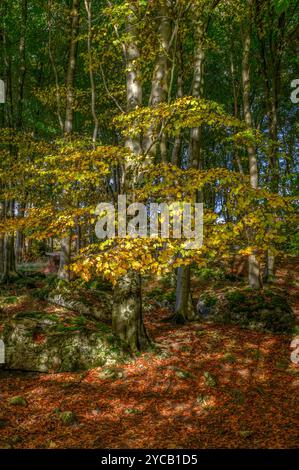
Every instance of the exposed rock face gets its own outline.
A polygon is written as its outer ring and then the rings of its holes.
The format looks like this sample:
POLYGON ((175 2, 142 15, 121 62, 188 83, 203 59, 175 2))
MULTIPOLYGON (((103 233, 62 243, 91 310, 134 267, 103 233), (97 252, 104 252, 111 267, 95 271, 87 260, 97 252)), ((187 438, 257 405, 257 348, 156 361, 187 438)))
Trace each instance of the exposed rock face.
POLYGON ((113 304, 112 296, 111 293, 94 291, 98 295, 93 295, 92 302, 91 302, 84 296, 76 298, 76 293, 69 288, 65 287, 61 289, 58 288, 49 293, 47 298, 48 302, 79 313, 82 315, 90 316, 101 321, 111 321, 112 304, 113 304))
POLYGON ((207 306, 203 300, 199 300, 196 307, 197 313, 202 316, 206 318, 211 312, 211 308, 207 306))
POLYGON ((295 316, 286 293, 281 289, 274 287, 266 287, 261 291, 256 292, 247 287, 240 287, 238 288, 226 288, 219 292, 210 291, 203 294, 200 298, 197 305, 197 312, 202 320, 209 319, 224 324, 233 324, 261 331, 267 331, 277 333, 291 333, 295 324, 295 316))
POLYGON ((117 344, 108 327, 103 324, 104 330, 96 323, 93 329, 77 323, 66 326, 59 318, 47 318, 37 313, 35 318, 32 313, 28 316, 22 313, 22 316, 15 315, 12 319, 2 321, 2 329, 0 333, 0 337, 5 343, 5 363, 3 367, 9 369, 43 372, 57 371, 55 372, 81 370, 113 363, 120 359, 120 353, 117 344))

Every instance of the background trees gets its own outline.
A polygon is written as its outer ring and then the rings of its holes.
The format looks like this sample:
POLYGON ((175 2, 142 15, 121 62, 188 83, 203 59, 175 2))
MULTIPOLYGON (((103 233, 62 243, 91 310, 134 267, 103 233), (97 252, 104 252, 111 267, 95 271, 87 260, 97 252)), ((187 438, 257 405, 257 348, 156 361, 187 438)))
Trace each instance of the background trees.
MULTIPOLYGON (((190 295, 190 273, 195 262, 221 262, 224 254, 228 260, 236 254, 249 256, 249 285, 254 288, 261 287, 264 269, 269 278, 274 275, 274 259, 279 250, 286 247, 281 225, 287 221, 293 230, 292 219, 287 217, 288 205, 295 194, 298 108, 290 101, 291 81, 299 75, 294 43, 298 24, 298 6, 296 1, 187 0, 121 1, 20 1, 12 3, 7 0, 1 3, 0 48, 1 52, 0 75, 5 80, 7 100, 0 110, 1 136, 1 272, 5 280, 16 273, 15 254, 20 262, 29 252, 31 235, 46 240, 50 249, 54 243, 57 250, 62 239, 60 276, 68 280, 70 276, 68 265, 80 249, 92 247, 96 241, 89 211, 100 201, 115 201, 118 194, 128 190, 136 197, 135 190, 145 186, 143 198, 155 197, 146 183, 156 171, 165 170, 159 186, 157 179, 150 184, 169 198, 187 197, 204 201, 208 219, 214 217, 214 240, 208 236, 205 249, 184 259, 178 247, 173 247, 157 265, 178 272, 176 321, 186 321, 194 316, 194 308, 190 295), (183 181, 172 180, 173 170, 186 172, 186 179, 175 173, 183 181), (230 194, 243 189, 246 201, 230 194), (221 224, 225 224, 226 231, 219 243, 221 224), (217 169, 229 170, 232 175, 219 173, 217 169)), ((151 246, 147 255, 133 272, 127 264, 120 272, 115 298, 114 319, 115 330, 133 351, 148 345, 141 319, 140 275, 147 265, 158 271, 151 246), (120 322, 122 308, 128 313, 124 322, 120 322)), ((95 249, 90 259, 84 251, 76 272, 87 273, 88 261, 98 255, 95 249)), ((96 266, 97 275, 108 270, 102 259, 96 266)), ((141 247, 136 243, 130 246, 138 258, 141 247)), ((118 254, 127 252, 120 242, 118 254)), ((114 257, 105 261, 113 267, 114 257)))

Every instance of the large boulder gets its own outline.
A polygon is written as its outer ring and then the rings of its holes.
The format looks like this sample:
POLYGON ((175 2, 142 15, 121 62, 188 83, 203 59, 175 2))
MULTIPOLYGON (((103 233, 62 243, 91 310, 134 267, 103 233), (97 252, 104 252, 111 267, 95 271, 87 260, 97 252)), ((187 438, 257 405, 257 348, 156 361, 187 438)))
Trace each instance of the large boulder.
POLYGON ((57 372, 82 370, 113 363, 120 360, 121 352, 116 339, 108 326, 95 321, 94 322, 81 316, 71 316, 67 318, 62 318, 58 315, 39 312, 27 312, 15 315, 11 318, 0 319, 0 338, 5 344, 5 361, 4 368, 9 369, 43 372, 57 372))
POLYGON ((106 322, 111 321, 113 299, 111 291, 102 289, 100 290, 84 287, 75 282, 71 282, 59 281, 57 284, 54 280, 54 283, 48 282, 41 288, 31 292, 32 296, 39 298, 62 308, 77 312, 81 315, 89 316, 101 321, 106 322))
POLYGON ((197 312, 202 320, 212 320, 224 324, 231 324, 261 331, 280 333, 291 333, 295 325, 295 316, 290 303, 288 296, 283 290, 276 287, 267 287, 261 291, 256 291, 246 287, 227 287, 219 291, 209 290, 202 294, 197 304, 197 312))

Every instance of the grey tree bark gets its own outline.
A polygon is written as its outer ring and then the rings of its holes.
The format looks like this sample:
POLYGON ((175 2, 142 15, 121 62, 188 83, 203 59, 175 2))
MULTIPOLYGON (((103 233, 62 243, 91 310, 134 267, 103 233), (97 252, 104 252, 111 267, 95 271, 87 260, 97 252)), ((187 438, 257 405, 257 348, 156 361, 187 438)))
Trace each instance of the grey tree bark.
MULTIPOLYGON (((190 266, 183 266, 178 268, 177 277, 176 300, 174 319, 176 323, 183 323, 194 320, 196 316, 196 311, 194 307, 190 288, 191 280, 191 270, 190 266)), ((200 99, 203 95, 204 63, 205 56, 204 43, 204 25, 199 17, 196 22, 196 37, 197 41, 194 53, 194 70, 192 90, 192 96, 200 99)), ((195 128, 190 130, 189 161, 189 166, 198 169, 202 169, 201 150, 201 128, 195 128)), ((201 199, 201 195, 197 195, 198 201, 201 199)))
MULTIPOLYGON (((159 50, 154 68, 152 80, 151 93, 149 101, 149 106, 156 106, 166 101, 168 97, 170 74, 170 60, 169 56, 171 44, 172 30, 170 11, 170 6, 171 2, 169 0, 165 0, 160 3, 158 15, 159 16, 158 29, 158 36, 159 50)), ((149 156, 149 160, 154 159, 156 155, 158 142, 153 134, 153 130, 149 129, 144 139, 143 146, 145 154, 149 156)), ((162 133, 159 143, 160 151, 160 157, 163 162, 167 162, 167 145, 165 135, 162 133)))
POLYGON ((80 0, 73 0, 70 15, 71 29, 69 50, 68 65, 66 77, 66 110, 65 119, 64 130, 66 134, 71 134, 73 130, 74 102, 74 81, 75 77, 76 63, 78 43, 79 21, 79 12, 80 0))
POLYGON ((59 124, 62 133, 64 130, 64 124, 62 116, 61 105, 61 95, 60 90, 58 73, 52 48, 52 29, 51 16, 52 0, 48 0, 48 46, 49 56, 53 71, 55 82, 55 87, 56 107, 56 111, 59 124))
MULTIPOLYGON (((247 0, 247 3, 249 11, 249 15, 247 21, 243 24, 242 31, 243 48, 242 67, 243 102, 243 110, 245 122, 248 129, 252 131, 253 127, 252 116, 250 106, 250 53, 252 29, 252 16, 253 0, 247 0)), ((255 254, 250 254, 248 261, 248 281, 250 286, 254 289, 259 289, 261 286, 260 267, 255 254)), ((250 183, 253 189, 258 189, 258 170, 256 152, 253 144, 248 144, 247 149, 249 164, 250 183)))
MULTIPOLYGON (((79 23, 79 14, 80 0, 73 0, 70 12, 70 20, 71 26, 70 39, 68 63, 66 78, 66 86, 67 90, 66 95, 66 106, 64 131, 66 135, 71 135, 73 128, 74 106, 74 86, 77 58, 79 23)), ((60 264, 58 274, 58 278, 63 280, 70 281, 70 271, 67 267, 71 261, 71 234, 70 234, 64 238, 61 243, 61 249, 60 264)))
MULTIPOLYGON (((183 69, 182 52, 181 45, 180 42, 177 46, 177 50, 174 55, 173 60, 177 57, 177 99, 182 98, 184 93, 183 88, 183 69)), ((182 140, 182 131, 178 130, 177 134, 176 134, 172 151, 171 162, 174 165, 179 166, 181 162, 182 140)))
MULTIPOLYGON (((263 29, 262 22, 258 22, 257 28, 259 40, 262 67, 261 68, 263 76, 267 108, 267 113, 269 125, 269 173, 268 177, 270 190, 277 194, 279 190, 279 176, 280 172, 279 165, 279 149, 277 144, 278 138, 278 111, 281 76, 281 68, 282 54, 285 42, 286 22, 286 17, 285 12, 282 12, 278 20, 276 41, 271 40, 269 45, 270 53, 266 52, 266 36, 263 29)), ((266 257, 266 266, 265 279, 269 281, 273 280, 275 276, 275 257, 269 248, 266 257)), ((263 15, 263 4, 258 11, 263 15)))
POLYGON ((93 69, 92 58, 92 40, 91 42, 92 36, 92 4, 91 0, 84 0, 85 8, 87 13, 88 23, 88 35, 87 42, 88 54, 89 72, 91 91, 91 110, 94 122, 94 127, 92 140, 93 142, 93 147, 95 148, 97 138, 99 129, 99 121, 96 112, 96 89, 93 69))
MULTIPOLYGON (((18 276, 17 271, 16 265, 15 246, 15 239, 14 235, 6 233, 4 236, 2 243, 3 250, 2 263, 2 271, 1 282, 7 283, 14 279, 18 276)), ((4 204, 4 218, 9 217, 13 217, 14 213, 14 201, 6 201, 4 204)))
MULTIPOLYGON (((143 323, 142 308, 141 283, 141 278, 139 274, 129 270, 127 274, 119 278, 114 289, 114 294, 112 314, 112 326, 113 332, 117 335, 124 347, 133 353, 147 349, 151 343, 143 323)), ((138 64, 139 52, 137 38, 135 9, 133 3, 131 7, 132 13, 128 16, 127 23, 127 30, 130 36, 128 42, 125 43, 126 71, 127 103, 127 108, 128 112, 133 110, 142 104, 142 89, 138 64)), ((139 137, 135 138, 127 137, 125 145, 136 155, 142 154, 141 143, 139 137)), ((130 181, 124 174, 121 190, 129 196, 134 182, 130 181)))
POLYGON ((27 0, 22 0, 21 7, 21 22, 20 33, 19 52, 20 62, 19 66, 18 89, 17 104, 17 108, 16 125, 19 130, 22 126, 24 93, 24 89, 26 70, 26 40, 27 18, 27 0))
MULTIPOLYGON (((19 44, 19 70, 16 94, 16 111, 15 122, 12 121, 12 86, 10 62, 6 53, 6 28, 3 24, 4 36, 5 62, 5 75, 9 84, 10 104, 10 108, 7 104, 7 110, 11 110, 6 113, 7 122, 5 124, 12 128, 21 129, 23 124, 23 110, 24 92, 26 69, 26 43, 27 21, 27 15, 28 11, 27 0, 22 0, 21 3, 20 33, 19 44)), ((18 276, 17 272, 17 268, 15 248, 15 234, 4 234, 4 238, 2 242, 3 253, 2 258, 2 265, 3 269, 1 278, 3 282, 8 282, 18 276)), ((8 217, 15 218, 15 200, 5 201, 3 206, 4 210, 4 218, 8 217)), ((17 151, 11 146, 10 151, 12 157, 17 155, 17 151)))

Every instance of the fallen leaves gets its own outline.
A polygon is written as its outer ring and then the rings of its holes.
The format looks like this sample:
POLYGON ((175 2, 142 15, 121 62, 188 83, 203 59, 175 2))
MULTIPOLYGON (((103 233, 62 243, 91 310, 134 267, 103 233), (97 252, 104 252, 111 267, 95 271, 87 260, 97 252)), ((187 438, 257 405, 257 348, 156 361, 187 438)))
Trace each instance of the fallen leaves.
POLYGON ((161 313, 157 311, 147 317, 148 328, 159 344, 168 352, 166 356, 148 353, 115 369, 108 369, 114 373, 102 376, 104 369, 98 368, 82 374, 76 373, 25 375, 1 371, 1 394, 4 399, 1 418, 0 441, 2 447, 27 448, 91 448, 95 447, 118 448, 167 448, 171 444, 172 448, 249 447, 296 447, 298 443, 295 411, 298 404, 298 394, 293 386, 297 379, 293 365, 283 369, 274 366, 282 358, 287 361, 289 354, 289 342, 287 337, 253 332, 231 327, 204 325, 205 335, 197 335, 198 325, 185 326, 177 329, 161 321, 161 313), (28 406, 14 406, 8 402, 12 397, 12 391, 20 388, 28 406), (172 350, 168 341, 170 337, 176 342, 189 344, 191 350, 172 350), (263 351, 263 361, 257 361, 256 354, 248 354, 247 343, 263 351), (213 349, 207 354, 208 344, 213 344, 213 349), (11 438, 16 435, 21 438, 16 442, 11 438), (223 365, 230 365, 229 370, 223 369, 223 365), (223 364, 223 357, 229 362, 223 364))
POLYGON ((298 448, 298 384, 299 368, 290 361, 290 336, 251 331, 233 326, 215 325, 211 323, 193 324, 177 327, 161 320, 170 314, 166 309, 156 309, 153 303, 153 308, 148 309, 145 320, 147 328, 159 347, 158 351, 144 354, 134 360, 115 366, 107 366, 80 373, 40 374, 0 371, 1 410, 0 415, 0 447, 7 448, 218 448, 298 448), (28 406, 15 406, 10 401, 16 396, 24 397, 28 406))

